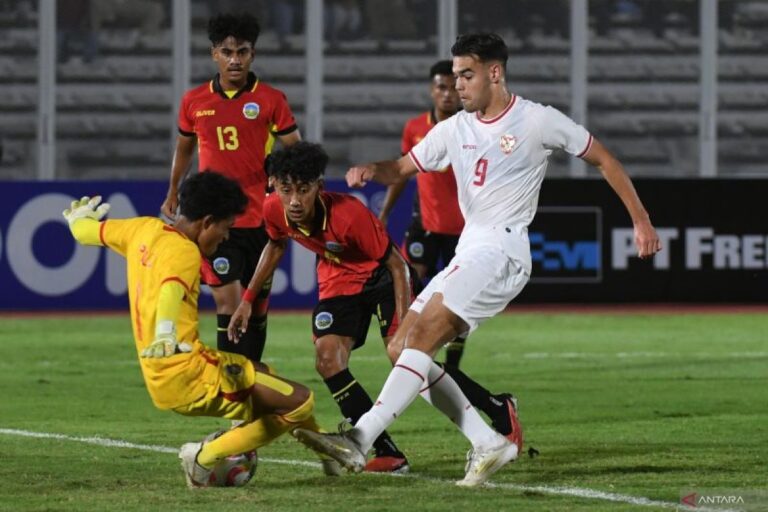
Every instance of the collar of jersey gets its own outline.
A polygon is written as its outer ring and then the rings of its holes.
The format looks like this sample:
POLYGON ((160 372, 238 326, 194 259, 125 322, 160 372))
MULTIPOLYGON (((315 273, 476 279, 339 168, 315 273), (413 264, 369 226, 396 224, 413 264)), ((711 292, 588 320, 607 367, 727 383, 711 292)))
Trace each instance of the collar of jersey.
POLYGON ((195 244, 196 247, 200 253, 201 257, 203 257, 201 250, 200 252, 200 247, 185 234, 173 226, 169 225, 164 225, 162 229, 165 231, 174 233, 178 235, 184 239, 191 242, 195 244))
POLYGON ((480 122, 484 124, 491 124, 496 122, 506 115, 512 108, 516 104, 517 95, 511 92, 511 97, 509 102, 503 111, 502 111, 494 117, 489 119, 483 119, 481 116, 479 111, 476 112, 476 119, 480 122))
MULTIPOLYGON (((323 212, 322 231, 325 231, 327 228, 327 223, 328 217, 327 208, 322 198, 321 194, 318 194, 318 201, 322 208, 323 212)), ((306 236, 310 236, 311 232, 306 231, 293 222, 288 219, 287 215, 284 210, 284 218, 287 226, 302 233, 306 236)))
MULTIPOLYGON (((254 92, 258 85, 259 80, 253 72, 249 72, 247 76, 247 80, 243 87, 241 87, 231 99, 235 99, 245 92, 254 92)), ((210 83, 210 88, 211 92, 216 93, 226 99, 230 99, 223 90, 220 83, 220 75, 217 73, 210 83)))

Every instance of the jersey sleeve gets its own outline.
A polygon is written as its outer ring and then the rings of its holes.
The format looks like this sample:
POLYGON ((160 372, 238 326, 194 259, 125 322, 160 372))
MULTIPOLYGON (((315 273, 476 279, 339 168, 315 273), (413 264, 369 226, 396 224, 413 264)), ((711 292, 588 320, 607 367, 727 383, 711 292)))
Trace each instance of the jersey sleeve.
POLYGON ((272 121, 273 131, 276 135, 286 135, 296 130, 297 126, 294 115, 291 110, 286 97, 282 92, 277 92, 275 96, 275 107, 273 113, 273 117, 272 121))
POLYGON ((281 206, 275 198, 275 194, 266 197, 263 208, 264 218, 264 225, 268 236, 271 240, 278 241, 288 238, 286 234, 280 227, 281 226, 280 222, 285 222, 285 216, 281 206))
POLYGON ((109 219, 102 222, 100 226, 100 230, 99 234, 100 240, 103 245, 125 257, 129 243, 137 231, 143 224, 144 219, 140 218, 134 218, 130 219, 109 219))
POLYGON ((197 279, 199 278, 202 259, 199 249, 187 240, 179 238, 179 241, 159 253, 157 262, 153 267, 155 271, 161 273, 158 277, 158 285, 161 286, 165 283, 170 282, 175 282, 181 284, 187 293, 191 292, 197 279))
POLYGON ((592 143, 593 137, 584 127, 578 124, 558 110, 548 105, 541 110, 539 127, 541 132, 543 146, 549 149, 561 149, 573 155, 580 157, 584 155, 588 150, 592 143))
POLYGON ((388 234, 382 223, 374 216, 372 212, 356 199, 352 197, 350 200, 357 204, 352 208, 354 221, 349 224, 345 237, 351 245, 353 245, 365 256, 374 261, 380 261, 387 255, 390 245, 390 239, 388 234))
POLYGON ((412 122, 408 121, 404 126, 401 138, 401 154, 403 155, 408 154, 413 147, 412 122))
POLYGON ((180 105, 178 117, 178 130, 181 135, 188 136, 195 136, 194 125, 194 121, 190 114, 189 95, 185 94, 182 99, 180 105))
POLYGON ((450 129, 455 124, 451 122, 454 117, 439 123, 429 131, 425 137, 408 152, 409 156, 420 172, 436 171, 440 171, 447 167, 450 163, 447 147, 448 148, 450 129))

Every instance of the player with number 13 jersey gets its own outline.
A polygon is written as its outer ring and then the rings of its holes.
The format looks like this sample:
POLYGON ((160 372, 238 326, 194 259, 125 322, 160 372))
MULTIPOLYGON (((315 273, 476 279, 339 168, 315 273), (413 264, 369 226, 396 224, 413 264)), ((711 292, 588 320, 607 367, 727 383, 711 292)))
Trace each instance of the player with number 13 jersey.
POLYGON ((224 14, 211 18, 209 24, 212 57, 219 71, 210 81, 189 91, 183 96, 178 117, 178 136, 168 193, 161 211, 173 219, 177 202, 177 188, 190 163, 194 149, 197 144, 200 171, 215 170, 237 181, 249 200, 245 213, 237 218, 228 238, 203 265, 203 278, 212 290, 217 312, 217 346, 219 350, 240 353, 256 361, 261 360, 266 338, 268 302, 271 280, 267 281, 255 298, 255 313, 251 320, 251 327, 238 345, 231 344, 226 335, 226 328, 267 241, 263 225, 263 205, 268 183, 264 168, 265 158, 271 151, 276 138, 285 147, 297 143, 301 137, 284 93, 264 83, 249 70, 255 55, 255 44, 260 31, 258 20, 247 14, 238 15, 224 14))
POLYGON ((297 130, 296 122, 284 94, 280 91, 259 80, 253 73, 249 73, 245 85, 230 96, 222 89, 217 76, 208 82, 187 92, 183 97, 178 122, 181 135, 196 136, 199 149, 199 168, 216 170, 239 182, 249 200, 249 206, 244 215, 238 217, 234 227, 258 227, 263 224, 262 210, 267 184, 267 178, 263 166, 264 159, 271 151, 276 135, 286 134, 297 130))

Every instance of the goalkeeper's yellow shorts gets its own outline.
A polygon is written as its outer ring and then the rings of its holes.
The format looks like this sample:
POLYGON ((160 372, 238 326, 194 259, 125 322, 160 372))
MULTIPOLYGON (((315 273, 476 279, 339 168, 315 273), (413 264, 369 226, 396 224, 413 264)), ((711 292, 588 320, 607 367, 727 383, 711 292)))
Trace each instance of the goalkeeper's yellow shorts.
POLYGON ((205 396, 188 404, 174 408, 175 412, 185 415, 194 416, 208 416, 249 421, 255 420, 258 407, 254 407, 251 388, 256 384, 267 387, 286 396, 293 394, 293 386, 289 383, 270 374, 255 369, 253 364, 249 359, 239 354, 224 352, 206 348, 205 352, 207 357, 216 358, 220 379, 218 385, 218 389, 212 390, 205 396))

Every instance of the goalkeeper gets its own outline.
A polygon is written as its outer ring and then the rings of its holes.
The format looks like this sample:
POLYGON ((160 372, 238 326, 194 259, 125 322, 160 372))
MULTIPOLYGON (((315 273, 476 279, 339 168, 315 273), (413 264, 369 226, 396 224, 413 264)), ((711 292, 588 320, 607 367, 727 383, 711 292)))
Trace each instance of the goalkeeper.
MULTIPOLYGON (((198 304, 201 258, 211 254, 227 236, 236 216, 244 211, 248 200, 237 183, 215 172, 203 172, 185 181, 180 193, 180 214, 172 227, 152 217, 101 221, 109 209, 109 204, 100 204, 100 197, 83 197, 63 213, 76 240, 85 245, 105 246, 126 258, 131 317, 134 337, 145 384, 155 407, 191 416, 210 416, 240 420, 245 422, 211 441, 183 444, 179 454, 188 485, 201 488, 208 484, 211 470, 220 459, 264 446, 284 433, 299 427, 320 431, 314 417, 314 394, 305 386, 274 375, 268 367, 238 354, 217 351, 205 346, 198 338, 198 304)), ((334 461, 322 460, 326 475, 339 474, 339 469, 334 461)))

